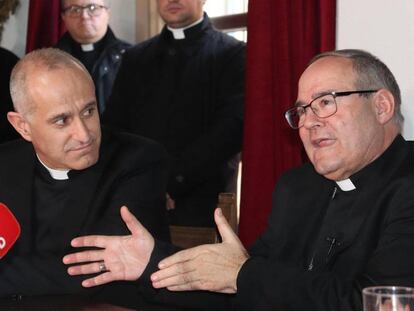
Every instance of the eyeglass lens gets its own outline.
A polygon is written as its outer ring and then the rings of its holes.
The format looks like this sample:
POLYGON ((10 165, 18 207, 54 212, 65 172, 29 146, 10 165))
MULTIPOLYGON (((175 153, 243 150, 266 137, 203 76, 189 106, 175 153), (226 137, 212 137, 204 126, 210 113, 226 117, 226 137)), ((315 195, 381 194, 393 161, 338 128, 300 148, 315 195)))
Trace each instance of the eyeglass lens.
POLYGON ((306 112, 306 109, 309 108, 319 117, 324 118, 328 117, 332 115, 336 112, 336 103, 335 98, 332 94, 328 94, 315 99, 307 106, 299 106, 292 109, 287 112, 286 116, 290 125, 294 128, 298 128, 302 126, 304 121, 304 117, 306 112))
POLYGON ((83 10, 86 10, 87 13, 92 16, 96 16, 100 14, 102 10, 102 9, 106 8, 104 6, 93 4, 88 4, 90 5, 82 6, 72 5, 65 10, 69 15, 74 16, 81 16, 83 12, 83 10))

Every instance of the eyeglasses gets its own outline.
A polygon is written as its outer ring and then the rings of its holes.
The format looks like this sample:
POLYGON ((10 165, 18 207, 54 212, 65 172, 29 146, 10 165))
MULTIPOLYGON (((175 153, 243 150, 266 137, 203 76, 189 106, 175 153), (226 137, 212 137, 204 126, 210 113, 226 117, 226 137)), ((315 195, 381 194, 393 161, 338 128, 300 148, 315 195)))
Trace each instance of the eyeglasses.
POLYGON ((294 129, 297 129, 303 126, 305 118, 304 117, 306 113, 306 109, 310 108, 314 114, 320 118, 325 118, 329 117, 333 115, 337 112, 337 108, 336 97, 340 97, 347 96, 354 94, 365 94, 374 93, 379 90, 354 90, 356 91, 332 92, 328 92, 320 95, 312 100, 309 104, 302 106, 297 106, 290 109, 285 112, 285 117, 290 126, 294 129))
POLYGON ((80 17, 85 9, 89 16, 99 16, 105 8, 106 10, 107 8, 108 7, 101 5, 93 4, 89 4, 84 6, 72 5, 62 10, 63 14, 66 14, 70 17, 80 17))

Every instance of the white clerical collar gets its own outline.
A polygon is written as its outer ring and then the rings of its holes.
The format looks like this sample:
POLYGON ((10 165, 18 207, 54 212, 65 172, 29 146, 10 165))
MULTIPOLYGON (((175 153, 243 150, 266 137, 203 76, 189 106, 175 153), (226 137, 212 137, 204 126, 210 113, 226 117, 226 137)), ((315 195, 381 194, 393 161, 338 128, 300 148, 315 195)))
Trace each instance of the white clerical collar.
POLYGON ((179 40, 185 39, 185 34, 184 30, 185 30, 194 26, 202 22, 204 17, 201 17, 200 19, 193 23, 185 27, 181 28, 172 28, 169 26, 167 26, 167 29, 171 31, 173 35, 174 39, 179 40))
POLYGON ((339 186, 342 191, 351 191, 356 189, 356 188, 353 182, 352 182, 349 178, 344 180, 338 181, 336 181, 337 185, 339 186))
POLYGON ((37 157, 40 162, 48 171, 53 179, 58 180, 65 180, 69 179, 68 172, 71 170, 58 170, 50 168, 40 160, 39 156, 36 154, 37 157))
POLYGON ((80 45, 83 52, 89 52, 94 50, 94 46, 91 42, 90 44, 82 44, 80 45))

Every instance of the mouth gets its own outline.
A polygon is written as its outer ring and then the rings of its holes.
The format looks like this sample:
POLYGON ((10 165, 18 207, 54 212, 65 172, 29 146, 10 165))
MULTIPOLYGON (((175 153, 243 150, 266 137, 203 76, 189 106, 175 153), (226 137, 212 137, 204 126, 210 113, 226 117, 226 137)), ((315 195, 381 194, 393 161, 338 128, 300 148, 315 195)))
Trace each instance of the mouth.
POLYGON ((316 148, 321 148, 328 147, 332 146, 335 142, 335 140, 331 138, 316 138, 318 139, 313 139, 311 140, 312 146, 314 146, 316 148))
POLYGON ((181 6, 177 4, 171 4, 167 6, 166 10, 170 13, 175 13, 179 11, 180 9, 181 11, 181 6))
POLYGON ((87 151, 92 148, 94 140, 93 142, 93 140, 87 143, 75 146, 69 149, 69 151, 76 152, 80 152, 87 151))

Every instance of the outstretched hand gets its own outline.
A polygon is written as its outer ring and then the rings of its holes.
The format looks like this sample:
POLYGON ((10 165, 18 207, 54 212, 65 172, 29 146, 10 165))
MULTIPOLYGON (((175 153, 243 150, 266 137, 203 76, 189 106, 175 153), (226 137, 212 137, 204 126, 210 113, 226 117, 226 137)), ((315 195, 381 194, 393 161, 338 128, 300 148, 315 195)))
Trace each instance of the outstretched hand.
POLYGON ((151 279, 155 288, 167 288, 172 291, 199 290, 205 290, 224 293, 233 293, 237 292, 237 276, 244 262, 248 259, 249 255, 223 215, 221 209, 216 209, 214 216, 220 234, 223 242, 219 244, 204 245, 184 250, 162 260, 159 264, 160 270, 152 274, 151 279))
POLYGON ((104 284, 118 280, 136 280, 141 276, 147 265, 154 247, 154 240, 151 235, 129 211, 124 205, 120 211, 123 220, 131 233, 131 235, 125 236, 103 236, 97 235, 91 236, 77 237, 70 242, 73 247, 95 247, 100 249, 82 251, 67 255, 63 259, 64 264, 76 264, 68 268, 69 275, 99 274, 83 281, 82 286, 87 287, 91 287, 104 284))

